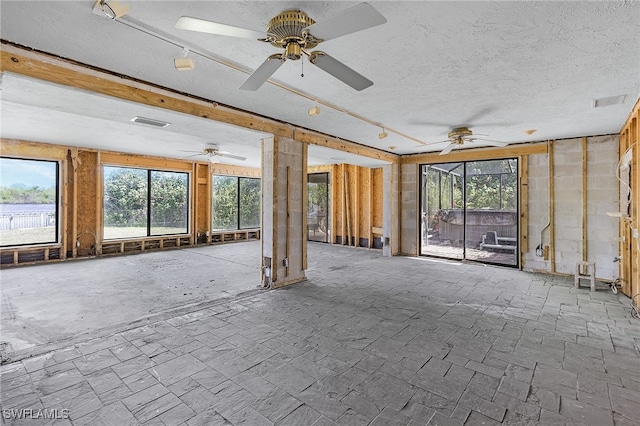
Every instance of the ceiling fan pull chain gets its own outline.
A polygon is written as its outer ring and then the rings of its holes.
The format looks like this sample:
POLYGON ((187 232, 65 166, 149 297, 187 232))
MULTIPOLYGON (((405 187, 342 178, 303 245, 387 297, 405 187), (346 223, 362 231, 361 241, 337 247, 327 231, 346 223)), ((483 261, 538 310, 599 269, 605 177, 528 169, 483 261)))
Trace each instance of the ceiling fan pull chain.
POLYGON ((303 79, 304 75, 304 56, 302 56, 301 59, 301 76, 303 79))

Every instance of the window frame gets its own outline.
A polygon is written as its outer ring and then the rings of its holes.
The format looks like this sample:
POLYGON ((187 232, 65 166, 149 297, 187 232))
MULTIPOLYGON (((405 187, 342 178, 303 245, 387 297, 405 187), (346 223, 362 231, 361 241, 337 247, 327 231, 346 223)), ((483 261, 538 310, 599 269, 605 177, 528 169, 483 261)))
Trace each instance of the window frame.
POLYGON ((184 170, 164 169, 139 166, 125 165, 114 163, 101 163, 102 183, 102 227, 102 241, 134 240, 154 238, 159 238, 176 235, 191 235, 192 217, 192 172, 184 170), (147 186, 146 191, 146 236, 135 236, 125 237, 105 238, 104 234, 105 226, 105 183, 104 174, 105 167, 124 169, 144 170, 146 173, 146 182, 147 186), (156 234, 151 234, 152 222, 152 205, 152 182, 151 177, 153 172, 184 174, 187 178, 186 193, 186 203, 187 207, 185 232, 178 233, 156 234))
POLYGON ((63 205, 61 198, 63 182, 62 184, 63 161, 59 159, 35 158, 7 155, 0 155, 0 158, 5 158, 10 160, 35 161, 55 164, 56 173, 55 182, 55 201, 53 204, 55 207, 55 222, 54 241, 40 242, 29 242, 25 243, 0 245, 0 249, 5 249, 14 247, 18 247, 22 248, 27 247, 58 246, 62 246, 62 240, 61 219, 63 215, 62 211, 63 205))
MULTIPOLYGON (((262 190, 262 179, 259 177, 239 176, 233 175, 213 174, 211 178, 211 221, 210 225, 213 232, 237 231, 246 230, 254 230, 261 229, 261 224, 256 227, 241 227, 241 216, 242 218, 241 210, 242 206, 240 200, 241 196, 240 185, 240 180, 255 180, 260 183, 259 188, 261 194, 262 190), (222 229, 214 227, 215 212, 214 205, 214 180, 216 177, 227 178, 235 178, 236 194, 236 220, 235 227, 222 229)), ((262 201, 260 204, 260 209, 262 209, 262 201)))

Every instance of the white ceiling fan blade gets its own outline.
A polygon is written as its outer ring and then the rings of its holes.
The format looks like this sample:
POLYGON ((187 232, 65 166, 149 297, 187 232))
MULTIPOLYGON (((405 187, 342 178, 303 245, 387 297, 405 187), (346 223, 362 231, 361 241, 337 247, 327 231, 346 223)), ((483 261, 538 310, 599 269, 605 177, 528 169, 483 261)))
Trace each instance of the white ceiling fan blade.
POLYGON ((477 138, 476 140, 486 145, 498 147, 503 147, 509 145, 509 143, 507 142, 498 141, 485 139, 477 138))
POLYGON ((241 90, 247 90, 254 91, 261 87, 275 72, 285 61, 283 54, 275 54, 268 57, 266 61, 261 64, 247 79, 240 87, 241 90))
POLYGON ((459 145, 455 143, 451 143, 441 151, 439 155, 443 155, 447 154, 452 151, 452 150, 458 146, 459 145))
POLYGON ((246 157, 239 156, 227 153, 224 153, 220 152, 216 155, 223 157, 234 159, 241 161, 245 161, 246 159, 246 157))
POLYGON ((325 40, 329 40, 366 29, 382 24, 387 22, 386 18, 380 14, 377 10, 367 3, 361 3, 348 9, 337 15, 310 26, 306 28, 311 35, 318 39, 325 40))
POLYGON ((331 75, 358 91, 362 90, 372 85, 374 83, 344 64, 323 52, 315 51, 310 54, 309 61, 331 75))
POLYGON ((248 29, 214 22, 192 17, 182 16, 175 24, 175 28, 214 34, 256 40, 265 37, 265 33, 248 29))

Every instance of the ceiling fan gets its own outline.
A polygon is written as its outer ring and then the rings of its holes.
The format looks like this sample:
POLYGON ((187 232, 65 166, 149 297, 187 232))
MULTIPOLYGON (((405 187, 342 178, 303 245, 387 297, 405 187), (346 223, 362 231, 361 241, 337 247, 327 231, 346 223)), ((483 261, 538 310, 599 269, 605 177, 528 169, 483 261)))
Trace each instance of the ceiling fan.
POLYGON ((446 142, 451 142, 440 153, 441 156, 449 153, 454 149, 460 148, 464 144, 473 142, 477 140, 482 141, 483 144, 491 146, 502 147, 507 146, 508 142, 497 141, 483 138, 488 135, 475 134, 467 127, 455 127, 448 134, 448 139, 435 143, 446 142))
POLYGON ((267 25, 266 35, 262 32, 187 16, 182 17, 175 23, 176 28, 208 33, 256 40, 269 43, 285 51, 271 55, 256 69, 240 87, 240 89, 255 91, 267 81, 286 60, 300 60, 303 54, 307 56, 310 62, 339 80, 359 91, 371 86, 373 82, 322 51, 309 51, 322 42, 376 26, 385 23, 386 19, 370 5, 366 3, 361 3, 321 22, 317 23, 305 13, 299 10, 287 10, 272 18, 267 25))
POLYGON ((187 157, 207 156, 210 162, 218 162, 218 157, 224 157, 233 159, 241 161, 245 161, 246 157, 234 155, 226 151, 221 151, 218 145, 210 144, 205 147, 202 151, 182 151, 185 152, 195 152, 196 154, 187 157))

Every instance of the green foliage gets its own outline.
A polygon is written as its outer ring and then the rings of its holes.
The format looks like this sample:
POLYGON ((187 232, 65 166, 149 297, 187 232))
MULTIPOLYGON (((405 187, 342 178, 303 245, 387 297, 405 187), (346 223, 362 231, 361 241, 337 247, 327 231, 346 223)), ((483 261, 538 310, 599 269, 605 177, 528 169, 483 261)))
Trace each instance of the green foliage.
MULTIPOLYGON (((133 227, 147 227, 148 192, 148 171, 141 169, 105 167, 104 198, 104 226, 133 227)), ((165 172, 151 171, 151 225, 155 227, 177 227, 186 229, 188 206, 188 175, 184 173, 165 172)))
POLYGON ((213 176, 213 183, 212 208, 212 226, 214 230, 222 230, 237 229, 238 225, 238 178, 229 176, 213 176))
POLYGON ((318 206, 327 213, 328 208, 327 204, 328 198, 328 185, 320 183, 312 183, 308 185, 308 205, 310 209, 313 205, 318 206))
POLYGON ((188 175, 184 173, 161 172, 151 171, 151 223, 152 227, 174 227, 186 229, 187 225, 188 199, 188 175))
MULTIPOLYGON (((467 179, 465 187, 466 191, 466 209, 483 209, 506 210, 515 211, 517 207, 517 164, 515 160, 496 160, 492 161, 466 162, 467 179)), ((427 179, 423 180, 423 197, 427 197, 426 201, 427 211, 430 218, 440 209, 463 208, 463 179, 460 168, 452 164, 443 164, 441 165, 426 166, 427 179)))
POLYGON ((213 183, 212 208, 212 227, 216 230, 228 230, 242 228, 252 228, 260 226, 261 188, 261 184, 260 179, 228 176, 213 176, 213 183), (240 221, 238 224, 238 215, 240 215, 240 221), (238 204, 240 208, 238 212, 238 204))
POLYGON ((14 184, 9 187, 4 186, 0 187, 0 203, 5 204, 56 204, 56 187, 42 188, 38 186, 27 187, 25 184, 14 184))
POLYGON ((258 179, 254 179, 240 178, 240 228, 256 228, 260 227, 261 221, 260 213, 261 209, 261 181, 258 179))

